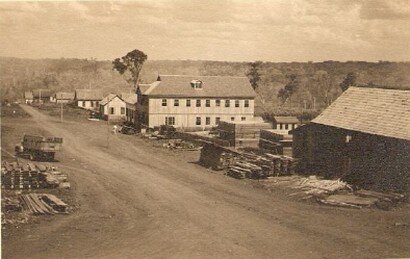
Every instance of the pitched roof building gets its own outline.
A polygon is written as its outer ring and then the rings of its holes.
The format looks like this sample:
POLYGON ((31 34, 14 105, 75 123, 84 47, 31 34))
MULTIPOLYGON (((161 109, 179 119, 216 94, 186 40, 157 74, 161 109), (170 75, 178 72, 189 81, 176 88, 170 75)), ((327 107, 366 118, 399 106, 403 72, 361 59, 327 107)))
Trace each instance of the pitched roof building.
POLYGON ((74 92, 58 92, 54 94, 54 101, 57 103, 66 103, 70 102, 74 100, 75 94, 74 92))
POLYGON ((341 128, 349 130, 384 136, 410 140, 410 90, 404 90, 357 87, 351 87, 344 93, 320 115, 312 121, 314 123, 341 128))
POLYGON ((381 190, 409 191, 410 151, 410 90, 404 90, 358 87, 351 87, 310 123, 293 130, 294 139, 293 146, 294 156, 299 159, 300 171, 304 172, 319 173, 330 178, 341 178, 360 187, 381 190))
POLYGON ((254 114, 254 99, 256 95, 247 77, 216 76, 197 76, 175 75, 159 75, 156 81, 151 84, 145 86, 147 89, 138 93, 137 111, 138 115, 137 126, 157 127, 165 124, 187 129, 211 127, 217 125, 220 120, 237 121, 243 121, 252 119, 254 114))
POLYGON ((99 102, 103 99, 103 96, 101 92, 97 90, 87 89, 78 89, 76 90, 75 91, 75 98, 74 98, 77 105, 79 107, 90 110, 97 110, 99 106, 99 102))

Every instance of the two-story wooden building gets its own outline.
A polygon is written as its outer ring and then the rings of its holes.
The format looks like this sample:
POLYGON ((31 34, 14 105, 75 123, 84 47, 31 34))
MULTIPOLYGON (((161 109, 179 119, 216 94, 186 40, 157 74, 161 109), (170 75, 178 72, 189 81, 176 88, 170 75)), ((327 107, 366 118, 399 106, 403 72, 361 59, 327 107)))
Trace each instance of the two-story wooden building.
POLYGON ((254 116, 254 100, 256 95, 247 77, 215 76, 196 76, 174 75, 159 75, 157 81, 153 82, 145 92, 140 92, 138 97, 136 126, 153 128, 163 125, 169 125, 186 130, 202 128, 209 128, 218 124, 220 120, 231 121, 244 121, 251 120, 254 116))

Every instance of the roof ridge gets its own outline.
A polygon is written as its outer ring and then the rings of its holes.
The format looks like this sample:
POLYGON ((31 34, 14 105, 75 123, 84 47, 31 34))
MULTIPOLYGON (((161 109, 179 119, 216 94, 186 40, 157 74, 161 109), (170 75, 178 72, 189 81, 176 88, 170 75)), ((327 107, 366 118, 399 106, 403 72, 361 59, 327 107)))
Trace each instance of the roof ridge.
POLYGON ((248 78, 245 76, 233 76, 217 75, 173 75, 159 74, 160 78, 162 76, 167 76, 184 77, 222 77, 239 78, 248 78))

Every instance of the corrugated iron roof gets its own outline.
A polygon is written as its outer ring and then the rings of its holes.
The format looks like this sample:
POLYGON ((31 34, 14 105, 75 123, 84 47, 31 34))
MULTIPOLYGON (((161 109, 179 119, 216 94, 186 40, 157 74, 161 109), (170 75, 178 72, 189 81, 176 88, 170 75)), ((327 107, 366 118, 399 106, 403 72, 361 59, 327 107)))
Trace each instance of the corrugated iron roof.
POLYGON ((346 91, 334 102, 317 117, 311 122, 341 128, 349 130, 362 132, 401 139, 410 140, 410 90, 404 90, 388 89, 359 87, 351 87, 346 91))
POLYGON ((100 105, 105 105, 115 98, 116 97, 121 98, 119 99, 123 100, 121 97, 116 94, 111 94, 113 93, 109 94, 100 101, 100 105))
POLYGON ((274 118, 277 124, 278 123, 295 124, 300 124, 300 122, 297 117, 293 116, 274 116, 274 118))
POLYGON ((55 93, 54 97, 58 100, 74 100, 75 93, 73 92, 58 92, 56 93, 55 93))
POLYGON ((33 97, 36 98, 40 98, 40 94, 41 96, 41 98, 48 98, 52 96, 53 96, 54 92, 53 90, 47 89, 36 89, 32 91, 33 97))
POLYGON ((236 97, 241 98, 254 98, 256 95, 247 77, 216 76, 197 76, 175 75, 160 75, 159 80, 150 85, 150 87, 143 93, 152 97, 210 97, 218 98, 216 97, 227 98, 225 97, 234 98, 236 97), (196 80, 202 82, 202 88, 196 90, 191 83, 196 80))
POLYGON ((103 99, 103 95, 102 94, 99 90, 87 89, 78 89, 76 90, 75 91, 75 99, 78 100, 92 100, 99 101, 103 99))

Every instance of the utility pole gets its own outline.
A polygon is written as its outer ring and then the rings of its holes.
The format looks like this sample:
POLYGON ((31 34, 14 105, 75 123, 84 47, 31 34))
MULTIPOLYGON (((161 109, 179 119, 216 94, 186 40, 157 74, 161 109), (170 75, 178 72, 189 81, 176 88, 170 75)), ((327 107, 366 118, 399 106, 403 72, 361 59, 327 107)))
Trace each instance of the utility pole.
POLYGON ((63 121, 63 104, 61 101, 60 106, 60 120, 62 124, 63 121))
MULTIPOLYGON (((109 138, 110 132, 109 117, 109 101, 107 104, 107 143, 106 141, 107 150, 109 147, 109 138)), ((103 111, 104 113, 104 108, 103 111)))

